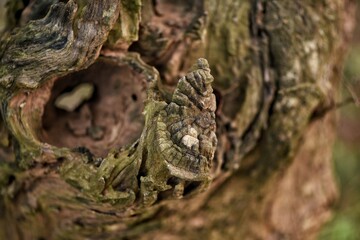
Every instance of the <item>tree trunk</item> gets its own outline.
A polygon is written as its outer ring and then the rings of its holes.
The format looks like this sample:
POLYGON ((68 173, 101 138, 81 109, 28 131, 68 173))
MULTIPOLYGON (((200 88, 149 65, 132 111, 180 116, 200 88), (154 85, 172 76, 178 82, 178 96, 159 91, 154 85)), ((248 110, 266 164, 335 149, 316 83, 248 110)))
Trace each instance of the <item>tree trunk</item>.
POLYGON ((105 0, 99 1, 17 0, 7 2, 6 22, 0 44, 0 94, 2 106, 0 165, 0 239, 314 239, 321 226, 331 217, 331 208, 338 195, 332 171, 331 156, 336 119, 334 111, 330 111, 336 104, 346 40, 351 29, 352 8, 348 1, 340 0, 265 1, 261 0, 234 1, 206 0, 187 1, 173 0, 105 0))

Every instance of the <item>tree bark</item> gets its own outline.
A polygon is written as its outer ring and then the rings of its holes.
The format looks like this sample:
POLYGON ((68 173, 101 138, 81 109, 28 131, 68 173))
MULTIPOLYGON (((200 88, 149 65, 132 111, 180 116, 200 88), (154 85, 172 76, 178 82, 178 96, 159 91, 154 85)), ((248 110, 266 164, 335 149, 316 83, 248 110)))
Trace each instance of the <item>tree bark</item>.
POLYGON ((274 0, 221 1, 217 0, 178 1, 162 0, 124 0, 82 1, 33 0, 29 1, 8 1, 6 23, 0 45, 1 148, 0 153, 0 239, 315 239, 320 228, 331 216, 331 208, 337 198, 337 190, 332 170, 331 158, 336 118, 333 108, 338 100, 337 91, 340 82, 342 61, 350 32, 353 13, 350 2, 341 0, 312 1, 274 0))

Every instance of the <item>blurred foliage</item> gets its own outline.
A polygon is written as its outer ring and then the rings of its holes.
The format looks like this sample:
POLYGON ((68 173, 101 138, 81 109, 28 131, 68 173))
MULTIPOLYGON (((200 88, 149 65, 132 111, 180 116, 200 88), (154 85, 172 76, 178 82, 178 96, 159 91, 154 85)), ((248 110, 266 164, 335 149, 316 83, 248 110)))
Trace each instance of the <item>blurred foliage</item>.
POLYGON ((344 76, 345 80, 350 81, 354 81, 358 80, 360 71, 359 67, 360 65, 360 47, 358 43, 354 43, 348 54, 348 55, 344 68, 344 76))
MULTIPOLYGON (((335 209, 333 218, 323 229, 319 236, 319 240, 360 240, 360 146, 360 107, 353 103, 345 106, 338 110, 339 117, 338 126, 338 138, 334 148, 334 153, 333 157, 334 163, 334 170, 338 179, 338 183, 340 192, 340 197, 335 209)), ((349 51, 347 59, 344 67, 342 99, 346 99, 350 97, 355 98, 359 103, 360 97, 360 19, 358 16, 358 22, 356 31, 354 41, 349 51)))
POLYGON ((338 203, 335 209, 335 214, 333 220, 326 225, 319 236, 319 240, 359 240, 360 238, 360 174, 358 174, 360 170, 360 150, 354 146, 351 146, 340 138, 339 138, 334 148, 334 160, 335 170, 338 177, 338 181, 341 193, 338 203))

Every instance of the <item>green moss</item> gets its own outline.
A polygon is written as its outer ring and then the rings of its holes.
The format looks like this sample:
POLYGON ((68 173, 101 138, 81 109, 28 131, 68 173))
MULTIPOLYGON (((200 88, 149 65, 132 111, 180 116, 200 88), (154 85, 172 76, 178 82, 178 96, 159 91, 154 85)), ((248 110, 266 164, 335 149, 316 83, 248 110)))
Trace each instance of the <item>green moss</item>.
POLYGON ((121 5, 119 17, 116 23, 110 33, 107 41, 106 45, 111 48, 119 46, 124 45, 128 45, 132 42, 137 40, 138 38, 139 25, 140 21, 141 1, 139 0, 134 1, 132 0, 122 0, 121 5))
POLYGON ((1 193, 1 189, 6 186, 9 182, 10 177, 13 173, 14 175, 14 169, 11 168, 8 164, 0 162, 0 191, 1 193))
POLYGON ((247 61, 250 53, 249 44, 250 46, 249 18, 250 4, 246 1, 218 1, 212 0, 207 3, 207 10, 209 13, 209 22, 207 30, 207 47, 205 55, 209 62, 215 79, 214 86, 221 89, 226 89, 232 86, 239 80, 240 76, 246 72, 247 67, 252 63, 247 61))
POLYGON ((122 4, 122 6, 124 6, 126 8, 128 12, 133 14, 136 15, 139 11, 141 7, 141 1, 139 0, 121 0, 122 4))
POLYGON ((353 220, 346 216, 339 216, 333 221, 329 224, 327 226, 320 234, 318 238, 318 240, 358 240, 360 235, 360 232, 358 227, 358 223, 354 222, 353 220))

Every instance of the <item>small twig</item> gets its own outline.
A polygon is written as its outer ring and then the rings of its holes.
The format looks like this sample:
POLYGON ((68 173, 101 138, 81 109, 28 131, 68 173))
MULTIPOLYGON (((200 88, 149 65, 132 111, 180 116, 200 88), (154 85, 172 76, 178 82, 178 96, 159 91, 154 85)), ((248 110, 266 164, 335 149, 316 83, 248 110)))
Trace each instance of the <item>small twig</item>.
POLYGON ((350 87, 350 86, 346 84, 345 86, 349 93, 350 93, 351 97, 351 98, 355 104, 355 105, 359 107, 360 105, 360 97, 355 93, 354 89, 350 87))

